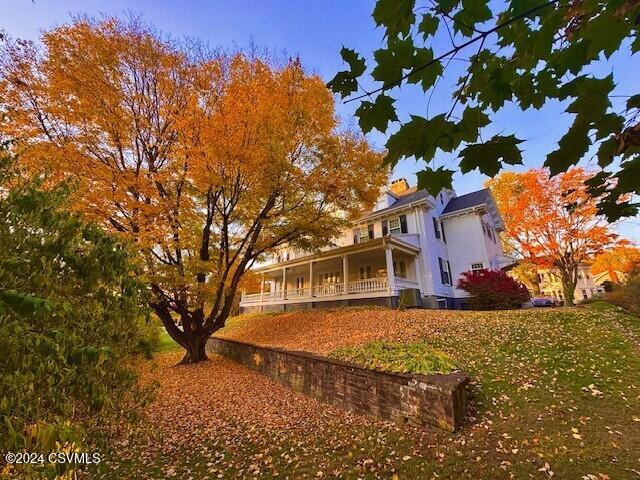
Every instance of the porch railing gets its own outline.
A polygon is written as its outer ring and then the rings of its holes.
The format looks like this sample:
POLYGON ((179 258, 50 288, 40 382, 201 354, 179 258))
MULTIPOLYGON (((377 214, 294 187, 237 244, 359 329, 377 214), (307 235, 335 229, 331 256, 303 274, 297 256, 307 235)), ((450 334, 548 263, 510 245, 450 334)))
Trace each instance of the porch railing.
MULTIPOLYGON (((286 295, 286 299, 332 296, 342 295, 345 291, 343 283, 330 283, 332 284, 318 285, 313 287, 313 296, 311 291, 311 287, 300 288, 287 290, 286 295)), ((388 282, 387 277, 376 277, 372 278, 359 280, 348 283, 346 293, 351 294, 385 291, 388 287, 388 282)), ((244 304, 253 303, 258 303, 264 301, 280 300, 285 298, 283 290, 279 290, 272 292, 264 292, 261 297, 261 293, 243 294, 241 300, 244 304)), ((415 288, 419 288, 418 282, 404 278, 395 277, 394 280, 396 289, 415 288)))
POLYGON ((287 298, 296 298, 307 297, 311 296, 311 290, 310 286, 305 288, 298 288, 290 290, 287 290, 287 298))
POLYGON ((314 287, 314 296, 326 296, 339 295, 343 293, 343 289, 344 285, 343 283, 334 283, 330 284, 320 285, 314 287))
POLYGON ((388 283, 386 277, 378 277, 374 278, 364 279, 353 282, 348 282, 348 289, 349 293, 358 293, 376 291, 386 290, 388 283))
POLYGON ((395 283, 396 288, 401 289, 410 289, 419 288, 419 283, 416 281, 411 280, 404 278, 399 277, 395 277, 394 281, 395 283))

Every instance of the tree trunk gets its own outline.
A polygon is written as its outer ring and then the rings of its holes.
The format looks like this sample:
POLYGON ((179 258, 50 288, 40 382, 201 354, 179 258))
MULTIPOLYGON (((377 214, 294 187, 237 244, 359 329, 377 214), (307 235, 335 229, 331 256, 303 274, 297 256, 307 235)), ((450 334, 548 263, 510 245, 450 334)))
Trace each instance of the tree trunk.
POLYGON ((195 325, 190 318, 188 312, 182 315, 182 320, 183 330, 178 327, 169 309, 164 303, 152 303, 151 306, 163 323, 166 331, 173 340, 185 349, 185 355, 179 364, 192 364, 208 360, 206 353, 206 344, 212 332, 205 329, 200 325, 195 325))
POLYGON ((564 281, 563 279, 562 283, 565 306, 573 306, 574 304, 575 284, 570 281, 564 281))
POLYGON ((192 332, 187 339, 185 347, 186 351, 185 355, 179 364, 192 364, 208 360, 206 353, 206 344, 210 335, 199 334, 192 332))

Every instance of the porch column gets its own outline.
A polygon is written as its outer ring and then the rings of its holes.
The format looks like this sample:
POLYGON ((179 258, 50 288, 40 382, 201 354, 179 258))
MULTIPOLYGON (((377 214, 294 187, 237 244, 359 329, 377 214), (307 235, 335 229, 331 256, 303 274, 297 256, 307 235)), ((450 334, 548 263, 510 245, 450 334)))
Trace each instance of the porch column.
POLYGON ((347 255, 343 255, 342 257, 343 271, 343 294, 348 294, 348 282, 349 272, 348 263, 348 259, 347 255))
POLYGON ((314 294, 314 268, 313 270, 314 262, 310 260, 309 267, 309 276, 310 294, 313 298, 314 294))
POLYGON ((424 280, 425 276, 423 270, 423 263, 421 257, 421 252, 414 257, 414 267, 420 290, 422 294, 426 293, 425 290, 424 280))
POLYGON ((393 261, 392 248, 388 243, 385 247, 385 254, 387 274, 388 290, 390 292, 395 290, 395 275, 393 267, 393 261))
POLYGON ((264 273, 262 273, 261 276, 260 297, 260 302, 264 301, 263 300, 264 292, 264 273))
POLYGON ((287 281, 286 277, 287 269, 285 266, 283 269, 283 276, 282 274, 283 281, 282 279, 283 284, 282 289, 283 289, 283 293, 282 298, 285 299, 286 299, 287 287, 287 281))

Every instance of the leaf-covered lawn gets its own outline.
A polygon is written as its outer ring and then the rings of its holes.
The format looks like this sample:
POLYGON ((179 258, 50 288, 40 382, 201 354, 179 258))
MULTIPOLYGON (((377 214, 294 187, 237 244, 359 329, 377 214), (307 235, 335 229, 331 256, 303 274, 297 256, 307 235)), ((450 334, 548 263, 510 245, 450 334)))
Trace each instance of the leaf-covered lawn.
POLYGON ((338 347, 365 343, 377 339, 407 342, 426 342, 451 356, 472 378, 475 395, 468 421, 457 434, 390 424, 344 412, 294 392, 219 356, 204 365, 174 367, 180 352, 160 354, 157 367, 145 373, 145 379, 159 379, 158 399, 148 410, 153 436, 146 429, 118 446, 94 476, 104 478, 393 478, 503 478, 640 479, 640 349, 626 333, 640 331, 640 319, 623 315, 610 308, 598 305, 592 308, 558 309, 505 312, 397 311, 381 309, 358 309, 236 317, 220 335, 255 343, 327 353, 338 347))

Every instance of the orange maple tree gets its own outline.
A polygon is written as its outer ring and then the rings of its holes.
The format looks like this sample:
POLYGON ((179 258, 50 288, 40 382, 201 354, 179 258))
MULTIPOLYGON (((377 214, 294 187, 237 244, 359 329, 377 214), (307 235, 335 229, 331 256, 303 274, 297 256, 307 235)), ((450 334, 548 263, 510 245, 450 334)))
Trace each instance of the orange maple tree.
POLYGON ((621 242, 622 244, 607 250, 597 255, 594 260, 590 271, 594 274, 605 272, 610 273, 610 278, 614 281, 621 281, 616 272, 620 272, 628 274, 640 269, 640 249, 636 246, 632 245, 627 242, 621 242))
POLYGON ((546 169, 534 169, 523 172, 505 172, 487 182, 497 202, 505 223, 504 239, 508 247, 520 257, 534 262, 542 267, 550 268, 559 278, 562 284, 564 298, 567 305, 573 304, 579 264, 591 258, 616 241, 617 236, 613 233, 605 219, 597 213, 596 199, 588 195, 584 183, 591 175, 584 169, 577 167, 552 178, 546 169))
POLYGON ((0 54, 0 108, 7 117, 0 127, 0 135, 15 140, 14 149, 31 169, 48 171, 52 179, 72 179, 78 185, 75 198, 77 208, 115 232, 134 241, 144 260, 144 274, 152 293, 151 305, 173 339, 186 349, 185 364, 206 359, 205 344, 209 336, 224 325, 243 275, 254 263, 284 244, 309 250, 329 243, 363 205, 372 204, 388 173, 379 167, 381 158, 358 133, 339 130, 332 96, 319 77, 307 74, 297 60, 279 62, 257 53, 215 54, 195 42, 174 42, 140 22, 109 19, 98 21, 82 19, 42 34, 42 48, 26 41, 6 41, 0 54))

